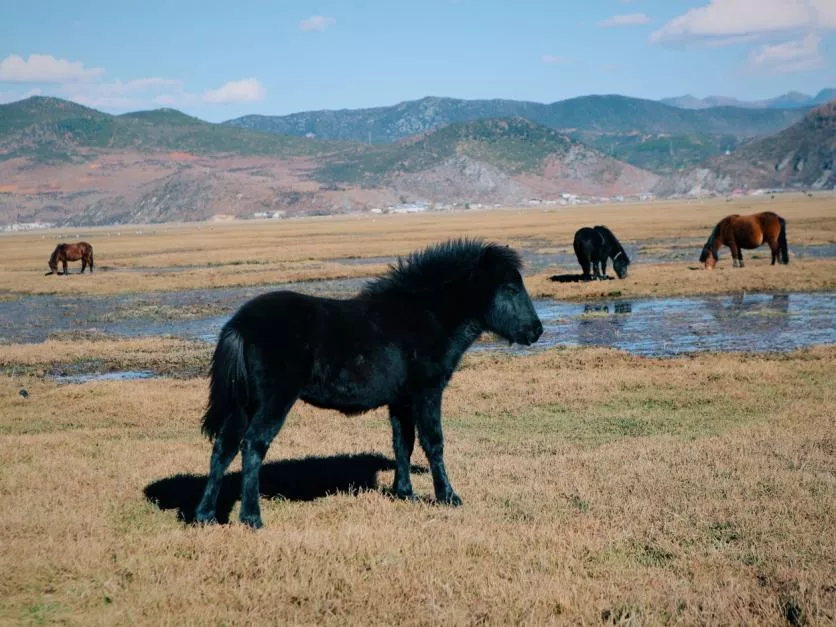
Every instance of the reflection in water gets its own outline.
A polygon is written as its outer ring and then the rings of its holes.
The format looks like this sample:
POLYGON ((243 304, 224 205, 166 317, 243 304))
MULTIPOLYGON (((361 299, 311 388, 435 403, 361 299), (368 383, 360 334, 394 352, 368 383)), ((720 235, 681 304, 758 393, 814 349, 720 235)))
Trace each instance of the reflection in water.
POLYGON ((734 336, 741 327, 749 334, 760 334, 764 336, 762 341, 768 344, 770 336, 788 331, 790 327, 790 294, 777 294, 770 297, 765 295, 738 293, 726 299, 710 298, 705 300, 706 310, 711 314, 715 327, 713 331, 716 334, 734 336))
POLYGON ((610 301, 583 304, 537 301, 535 305, 546 330, 540 340, 530 348, 509 348, 488 342, 479 346, 475 350, 501 350, 522 353, 546 349, 552 346, 609 346, 642 355, 665 356, 704 351, 764 351, 791 350, 810 345, 836 343, 836 293, 750 294, 739 293, 731 296, 610 301))
POLYGON ((584 305, 583 314, 578 323, 577 336, 578 344, 583 345, 599 346, 613 345, 619 338, 628 320, 626 314, 632 313, 632 306, 630 302, 618 302, 610 304, 588 303, 584 305))

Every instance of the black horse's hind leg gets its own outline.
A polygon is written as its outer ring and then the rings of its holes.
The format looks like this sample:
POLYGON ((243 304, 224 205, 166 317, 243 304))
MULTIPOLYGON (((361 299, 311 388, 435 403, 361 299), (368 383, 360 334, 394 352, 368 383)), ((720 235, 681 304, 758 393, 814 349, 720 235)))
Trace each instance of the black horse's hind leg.
POLYGON ((593 275, 595 279, 601 279, 601 273, 599 267, 599 262, 597 261, 593 261, 593 275))
POLYGON ((443 459, 443 451, 444 447, 440 413, 441 407, 441 390, 427 394, 420 398, 413 404, 414 416, 421 445, 430 464, 436 500, 441 503, 457 506, 463 504, 460 498, 454 491, 449 481, 443 459))
POLYGON ((577 260, 582 269, 583 277, 584 280, 590 280, 590 259, 583 247, 581 243, 576 240, 573 245, 577 260))
POLYGON ((393 445, 396 461, 393 491, 398 498, 409 499, 415 499, 410 476, 410 461, 415 442, 415 427, 411 411, 405 406, 390 406, 390 418, 393 434, 393 445))
POLYGON ((242 486, 240 516, 241 522, 255 529, 262 527, 259 500, 259 473, 264 458, 271 443, 283 425, 287 414, 296 399, 296 394, 288 399, 287 395, 283 397, 272 396, 263 401, 257 411, 244 436, 242 446, 242 486))
POLYGON ((195 513, 196 522, 208 523, 216 520, 216 514, 217 502, 222 481, 225 472, 238 451, 242 436, 241 427, 246 424, 246 420, 228 420, 215 440, 211 459, 209 476, 200 502, 195 513))

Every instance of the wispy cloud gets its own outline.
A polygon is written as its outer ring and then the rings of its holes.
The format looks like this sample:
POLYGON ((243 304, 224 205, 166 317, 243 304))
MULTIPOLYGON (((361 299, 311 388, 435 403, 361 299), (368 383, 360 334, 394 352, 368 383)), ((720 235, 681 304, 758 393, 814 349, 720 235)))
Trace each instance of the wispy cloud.
POLYGON ((650 41, 656 43, 708 40, 746 36, 836 29, 836 2, 832 0, 712 0, 708 5, 692 9, 668 22, 651 34, 650 41))
POLYGON ((203 101, 210 103, 221 104, 251 102, 262 100, 266 94, 266 90, 262 84, 256 78, 247 78, 241 80, 228 82, 219 88, 204 92, 203 101))
POLYGON ((299 22, 299 29, 305 32, 319 31, 323 31, 332 26, 336 23, 335 18, 327 16, 315 15, 299 22))
POLYGON ((0 82, 31 83, 64 83, 95 80, 104 74, 104 68, 86 68, 83 63, 41 54, 30 54, 27 60, 18 55, 12 54, 0 61, 0 82))
POLYGON ((650 18, 645 13, 635 13, 631 14, 615 15, 598 23, 599 27, 614 27, 638 25, 646 24, 650 22, 650 18))
POLYGON ((815 34, 811 34, 801 39, 774 45, 764 45, 750 54, 748 68, 753 71, 774 72, 800 72, 820 69, 825 66, 825 60, 819 48, 821 37, 815 34))
POLYGON ((541 56, 541 61, 546 64, 559 64, 567 62, 567 57, 549 54, 545 54, 541 56))

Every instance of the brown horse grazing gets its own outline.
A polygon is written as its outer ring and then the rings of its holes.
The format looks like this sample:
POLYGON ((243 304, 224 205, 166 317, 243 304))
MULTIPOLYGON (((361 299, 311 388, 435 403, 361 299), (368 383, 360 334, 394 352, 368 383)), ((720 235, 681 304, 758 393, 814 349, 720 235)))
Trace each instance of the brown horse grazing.
POLYGON ((743 267, 742 249, 755 249, 767 242, 772 252, 772 266, 777 262, 785 264, 789 263, 785 220, 773 212, 763 212, 750 215, 730 215, 721 220, 714 228, 703 249, 700 258, 708 270, 712 269, 718 260, 718 249, 724 245, 730 247, 734 267, 743 267))
POLYGON ((94 265, 93 254, 93 246, 86 242, 82 241, 74 244, 62 243, 57 245, 49 259, 48 263, 50 270, 46 275, 59 274, 57 267, 60 261, 63 266, 63 274, 68 276, 68 269, 67 265, 68 261, 76 261, 81 260, 82 264, 81 274, 83 273, 88 265, 92 274, 94 265))

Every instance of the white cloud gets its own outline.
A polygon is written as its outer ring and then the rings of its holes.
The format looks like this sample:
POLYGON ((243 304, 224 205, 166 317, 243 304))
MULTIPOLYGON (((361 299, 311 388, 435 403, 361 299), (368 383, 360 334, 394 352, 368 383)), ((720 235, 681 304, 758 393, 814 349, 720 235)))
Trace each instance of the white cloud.
POLYGON ((761 35, 799 31, 829 30, 836 28, 836 2, 832 0, 713 0, 707 5, 692 9, 668 22, 650 36, 650 41, 655 43, 738 37, 750 35, 761 35))
POLYGON ((214 90, 208 90, 204 92, 203 99, 206 102, 218 104, 248 102, 252 102, 262 100, 266 94, 266 90, 262 84, 255 78, 248 78, 240 80, 228 82, 219 88, 214 90))
POLYGON ((541 56, 541 61, 546 64, 555 64, 564 63, 568 60, 566 57, 555 55, 549 54, 545 54, 541 56))
POLYGON ((57 59, 51 55, 31 54, 25 59, 18 55, 13 54, 0 61, 0 82, 39 83, 64 83, 95 80, 105 72, 102 68, 85 68, 83 62, 71 61, 64 59, 57 59))
POLYGON ((306 32, 315 31, 323 31, 337 23, 334 17, 315 15, 299 22, 299 29, 306 32))
POLYGON ((787 42, 775 45, 765 45, 752 52, 749 57, 749 68, 754 71, 777 72, 798 72, 819 69, 825 66, 825 61, 819 49, 821 38, 815 34, 811 34, 799 40, 787 42))
POLYGON ((601 27, 612 27, 638 25, 646 24, 651 20, 645 13, 635 13, 633 14, 617 15, 597 23, 601 27))

